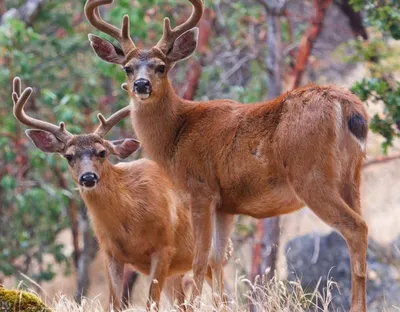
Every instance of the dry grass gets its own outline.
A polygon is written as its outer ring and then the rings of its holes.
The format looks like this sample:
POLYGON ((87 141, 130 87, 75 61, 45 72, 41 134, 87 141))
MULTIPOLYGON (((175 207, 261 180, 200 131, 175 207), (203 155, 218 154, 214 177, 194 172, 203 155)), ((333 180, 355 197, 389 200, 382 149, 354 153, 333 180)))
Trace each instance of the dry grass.
MULTIPOLYGON (((252 283, 243 277, 237 277, 235 283, 235 287, 230 295, 230 301, 229 306, 223 311, 232 312, 236 312, 249 311, 249 305, 254 305, 256 311, 310 312, 312 311, 325 312, 332 311, 330 304, 332 299, 331 292, 332 288, 336 286, 334 282, 329 281, 324 289, 324 293, 320 293, 316 290, 310 293, 304 291, 299 282, 287 282, 276 280, 266 283, 262 279, 252 283)), ((54 308, 55 312, 87 312, 85 311, 102 312, 107 311, 106 307, 103 307, 98 299, 91 299, 83 298, 81 306, 60 293, 52 301, 48 300, 47 304, 54 308)), ((212 302, 210 294, 205 294, 200 304, 200 308, 195 310, 200 312, 213 311, 222 311, 222 308, 217 309, 213 308, 212 302)), ((184 310, 177 306, 169 306, 165 299, 162 303, 161 311, 173 311, 179 312, 184 310)), ((124 312, 134 312, 145 311, 144 307, 140 307, 132 305, 124 310, 124 312)))

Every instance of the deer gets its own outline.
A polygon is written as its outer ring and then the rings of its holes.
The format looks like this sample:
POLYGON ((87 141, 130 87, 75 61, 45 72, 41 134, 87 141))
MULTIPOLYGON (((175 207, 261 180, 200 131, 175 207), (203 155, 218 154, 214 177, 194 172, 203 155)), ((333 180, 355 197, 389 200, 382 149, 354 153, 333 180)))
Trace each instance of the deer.
POLYGON ((195 286, 191 298, 192 302, 200 296, 208 265, 212 267, 213 291, 221 298, 224 292, 223 277, 223 256, 233 225, 234 215, 240 214, 260 218, 277 216, 295 211, 307 206, 323 221, 341 234, 347 242, 351 258, 352 281, 352 295, 351 312, 366 312, 366 258, 368 227, 361 214, 360 193, 361 174, 368 131, 368 114, 362 102, 350 92, 339 87, 310 85, 285 93, 270 101, 245 104, 226 99, 211 100, 202 102, 185 100, 178 96, 168 79, 168 73, 176 63, 191 56, 196 49, 198 37, 197 24, 202 16, 204 8, 202 0, 188 0, 192 5, 192 13, 186 21, 172 29, 169 18, 164 19, 163 34, 157 44, 149 49, 136 47, 130 35, 129 16, 124 15, 121 28, 111 25, 100 16, 99 6, 111 4, 114 0, 87 0, 84 10, 88 20, 95 28, 117 40, 119 47, 93 34, 88 35, 90 45, 101 60, 118 65, 126 72, 126 81, 123 86, 129 94, 132 125, 147 154, 166 171, 177 187, 190 196, 194 241, 193 273, 195 286))
MULTIPOLYGON (((26 88, 21 94, 21 81, 17 76, 13 81, 13 90, 14 114, 17 120, 31 128, 25 132, 37 148, 46 153, 60 153, 68 162, 70 173, 88 210, 92 225, 101 250, 105 256, 105 265, 109 291, 109 306, 119 310, 121 307, 124 266, 130 265, 139 272, 152 278, 147 305, 148 310, 155 304, 158 310, 161 292, 165 285, 167 298, 173 303, 175 298, 180 306, 185 300, 183 277, 192 267, 194 245, 190 213, 184 197, 179 194, 166 174, 155 162, 144 158, 129 162, 120 162, 114 165, 108 159, 111 154, 123 160, 140 148, 140 142, 132 138, 128 138, 110 141, 103 138, 120 120, 130 115, 130 105, 119 110, 107 119, 99 112, 98 117, 100 124, 95 131, 89 134, 74 135, 67 131, 63 121, 59 126, 27 116, 23 107, 32 95, 32 88, 26 88)), ((227 262, 232 252, 232 247, 225 256, 227 262)), ((208 269, 208 279, 211 283, 211 269, 208 269)))

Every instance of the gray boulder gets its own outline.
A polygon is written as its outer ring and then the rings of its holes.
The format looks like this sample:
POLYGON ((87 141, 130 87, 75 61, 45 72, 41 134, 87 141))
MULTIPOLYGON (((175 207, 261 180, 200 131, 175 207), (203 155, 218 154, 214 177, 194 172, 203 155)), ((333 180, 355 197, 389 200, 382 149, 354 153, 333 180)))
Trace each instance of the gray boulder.
MULTIPOLYGON (((332 232, 326 236, 314 235, 307 235, 295 238, 288 243, 286 247, 286 253, 289 280, 300 280, 304 289, 311 292, 316 288, 320 278, 319 291, 323 292, 327 285, 328 278, 336 282, 338 287, 334 287, 330 290, 333 295, 331 311, 348 311, 350 307, 351 291, 351 279, 350 258, 346 242, 337 232, 332 232)), ((368 270, 367 297, 368 311, 397 311, 395 307, 400 308, 400 251, 397 260, 394 256, 400 245, 400 236, 398 244, 394 242, 390 248, 385 247, 370 239, 367 256, 368 270)))

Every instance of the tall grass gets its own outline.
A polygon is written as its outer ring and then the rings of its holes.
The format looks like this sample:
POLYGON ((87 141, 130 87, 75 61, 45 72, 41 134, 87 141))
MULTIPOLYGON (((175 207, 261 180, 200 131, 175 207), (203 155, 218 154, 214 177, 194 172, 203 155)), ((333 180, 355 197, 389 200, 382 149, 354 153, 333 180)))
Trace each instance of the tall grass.
MULTIPOLYGON (((243 277, 237 277, 235 283, 235 288, 230 295, 229 305, 226 307, 220 307, 217 309, 213 307, 210 293, 203 296, 200 303, 200 307, 194 310, 201 312, 218 311, 236 312, 249 311, 250 306, 252 311, 267 311, 272 312, 276 311, 291 312, 324 312, 333 311, 330 307, 332 298, 331 291, 337 285, 330 280, 325 287, 323 293, 318 292, 316 288, 313 292, 305 292, 300 283, 301 282, 288 282, 275 279, 271 281, 267 282, 262 279, 258 279, 253 283, 243 277)), ((102 307, 99 300, 95 299, 82 298, 81 306, 61 294, 48 303, 58 312, 103 312, 107 311, 107 307, 102 307)), ((168 305, 167 301, 163 300, 161 311, 179 312, 184 311, 182 307, 168 305)), ((145 308, 132 305, 123 310, 126 312, 134 312, 145 311, 145 308)))

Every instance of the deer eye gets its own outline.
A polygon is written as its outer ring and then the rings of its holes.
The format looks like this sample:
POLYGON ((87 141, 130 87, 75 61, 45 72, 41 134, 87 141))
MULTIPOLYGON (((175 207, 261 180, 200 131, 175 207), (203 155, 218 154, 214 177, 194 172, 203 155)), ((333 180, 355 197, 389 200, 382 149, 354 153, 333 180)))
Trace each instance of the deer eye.
POLYGON ((104 158, 106 155, 106 150, 103 150, 99 152, 98 155, 99 157, 104 158))
POLYGON ((134 73, 134 70, 130 67, 124 67, 123 69, 127 75, 130 75, 134 73))
POLYGON ((64 155, 64 158, 69 162, 71 162, 73 158, 73 155, 69 154, 65 154, 67 155, 64 155))
POLYGON ((164 65, 158 65, 155 70, 158 74, 159 73, 163 74, 165 72, 166 68, 166 66, 164 65))

